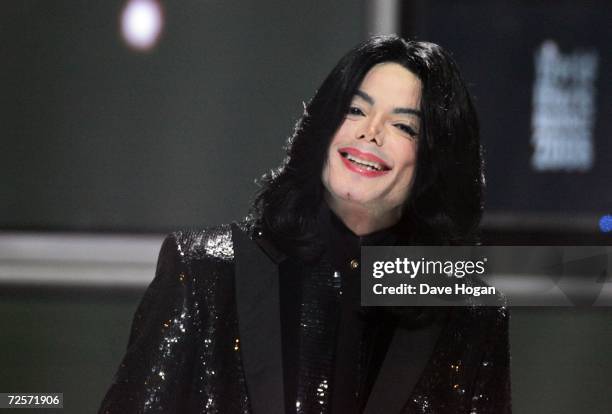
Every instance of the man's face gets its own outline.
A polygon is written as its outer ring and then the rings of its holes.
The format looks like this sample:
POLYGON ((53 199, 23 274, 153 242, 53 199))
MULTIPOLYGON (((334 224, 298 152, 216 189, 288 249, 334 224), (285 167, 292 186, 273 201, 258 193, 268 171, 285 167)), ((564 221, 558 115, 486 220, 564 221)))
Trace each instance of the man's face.
POLYGON ((420 112, 421 96, 421 81, 412 73, 397 63, 383 63, 375 66, 367 73, 352 100, 346 117, 332 139, 322 174, 322 181, 326 191, 326 199, 331 207, 335 204, 344 207, 362 207, 379 215, 401 211, 401 207, 408 196, 412 184, 416 163, 417 147, 421 124, 420 112))

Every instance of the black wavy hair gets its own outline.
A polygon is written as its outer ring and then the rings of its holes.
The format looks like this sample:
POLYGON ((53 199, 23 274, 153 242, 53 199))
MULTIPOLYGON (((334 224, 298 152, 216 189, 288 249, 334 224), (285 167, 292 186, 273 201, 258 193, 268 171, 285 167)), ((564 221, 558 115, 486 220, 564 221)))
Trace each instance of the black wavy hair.
POLYGON ((434 43, 404 40, 396 36, 375 36, 358 45, 343 56, 305 107, 304 112, 286 146, 287 155, 281 166, 265 175, 259 180, 262 186, 254 201, 251 212, 257 224, 277 246, 289 253, 296 253, 303 258, 316 257, 319 248, 316 220, 324 194, 321 175, 330 142, 345 117, 354 94, 369 70, 375 65, 386 62, 398 63, 416 75, 422 82, 421 110, 422 114, 415 177, 397 227, 402 235, 400 242, 407 244, 471 244, 477 240, 479 222, 481 217, 484 182, 482 153, 479 141, 479 126, 476 112, 465 84, 454 61, 446 51, 434 43))

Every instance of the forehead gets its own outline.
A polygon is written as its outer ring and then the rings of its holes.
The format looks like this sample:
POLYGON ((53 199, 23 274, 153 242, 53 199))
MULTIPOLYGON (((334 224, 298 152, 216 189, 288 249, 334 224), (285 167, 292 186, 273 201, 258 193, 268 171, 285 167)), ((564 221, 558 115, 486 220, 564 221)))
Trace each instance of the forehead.
POLYGON ((410 71, 399 64, 391 62, 377 64, 372 67, 365 76, 358 89, 373 97, 376 103, 393 103, 397 106, 409 106, 418 107, 420 103, 421 91, 422 86, 419 78, 410 71))

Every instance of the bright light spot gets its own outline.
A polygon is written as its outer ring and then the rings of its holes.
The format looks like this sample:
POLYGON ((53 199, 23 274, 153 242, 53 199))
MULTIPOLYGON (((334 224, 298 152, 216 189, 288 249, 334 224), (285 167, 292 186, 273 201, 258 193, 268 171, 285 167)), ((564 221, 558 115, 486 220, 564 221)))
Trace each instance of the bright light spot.
POLYGON ((599 225, 601 231, 605 233, 612 232, 612 215, 605 215, 600 218, 599 225))
POLYGON ((129 0, 123 10, 121 17, 121 32, 123 37, 127 44, 135 49, 143 51, 151 49, 156 43, 159 38, 163 25, 163 16, 161 7, 157 0, 129 0))

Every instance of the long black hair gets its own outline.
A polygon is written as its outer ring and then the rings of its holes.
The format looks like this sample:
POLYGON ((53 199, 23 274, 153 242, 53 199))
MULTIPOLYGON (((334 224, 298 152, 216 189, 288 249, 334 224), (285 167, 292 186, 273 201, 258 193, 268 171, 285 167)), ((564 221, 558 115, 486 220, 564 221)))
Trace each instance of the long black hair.
POLYGON ((260 182, 262 187, 255 199, 252 210, 257 224, 275 244, 289 253, 296 253, 303 258, 315 257, 319 248, 316 219, 324 194, 321 175, 331 140, 344 119, 355 92, 370 69, 375 65, 385 62, 398 63, 416 75, 422 82, 421 110, 422 114, 415 177, 398 225, 404 243, 432 244, 461 244, 475 241, 482 212, 482 196, 484 186, 483 167, 477 116, 468 91, 455 63, 449 54, 438 45, 426 42, 406 41, 396 36, 377 36, 364 41, 342 57, 305 108, 304 112, 286 146, 287 155, 280 167, 263 176, 260 182))

